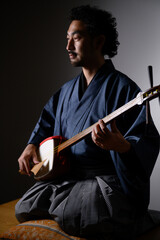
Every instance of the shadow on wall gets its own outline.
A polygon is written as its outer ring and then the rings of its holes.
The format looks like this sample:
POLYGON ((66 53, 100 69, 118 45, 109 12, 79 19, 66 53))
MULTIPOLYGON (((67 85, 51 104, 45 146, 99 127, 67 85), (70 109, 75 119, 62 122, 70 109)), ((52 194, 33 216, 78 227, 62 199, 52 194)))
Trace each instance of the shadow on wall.
POLYGON ((43 106, 54 92, 66 81, 73 77, 73 72, 71 69, 65 49, 66 40, 67 22, 67 14, 62 12, 68 12, 69 9, 59 2, 58 4, 48 1, 42 1, 37 4, 35 2, 31 3, 23 1, 19 2, 13 1, 1 4, 1 10, 3 18, 2 39, 1 50, 2 66, 1 87, 2 91, 0 95, 2 128, 1 131, 1 154, 0 183, 4 193, 1 193, 0 202, 1 203, 15 199, 21 196, 34 182, 33 178, 19 175, 18 170, 18 164, 17 160, 23 150, 38 119, 43 106))

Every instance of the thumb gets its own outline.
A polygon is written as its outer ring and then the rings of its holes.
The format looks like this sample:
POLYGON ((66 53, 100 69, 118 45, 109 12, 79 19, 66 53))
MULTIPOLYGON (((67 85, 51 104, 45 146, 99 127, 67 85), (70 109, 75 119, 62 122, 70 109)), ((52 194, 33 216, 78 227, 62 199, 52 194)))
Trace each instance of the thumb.
POLYGON ((33 162, 34 164, 38 164, 39 162, 37 155, 36 153, 33 158, 33 162))

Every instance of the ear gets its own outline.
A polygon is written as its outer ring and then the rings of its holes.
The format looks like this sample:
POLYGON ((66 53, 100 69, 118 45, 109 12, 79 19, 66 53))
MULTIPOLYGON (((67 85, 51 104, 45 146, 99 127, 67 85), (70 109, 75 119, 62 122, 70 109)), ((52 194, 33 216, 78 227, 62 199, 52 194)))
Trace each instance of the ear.
POLYGON ((106 38, 104 35, 98 35, 100 36, 96 36, 95 39, 95 46, 97 50, 101 50, 99 51, 101 52, 105 42, 106 38))

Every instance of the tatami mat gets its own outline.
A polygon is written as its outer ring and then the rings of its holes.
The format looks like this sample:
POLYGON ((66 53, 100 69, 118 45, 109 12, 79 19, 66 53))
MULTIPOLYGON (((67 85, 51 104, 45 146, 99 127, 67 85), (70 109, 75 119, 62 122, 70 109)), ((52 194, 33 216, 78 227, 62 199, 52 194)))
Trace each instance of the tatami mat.
POLYGON ((18 200, 16 200, 6 203, 0 205, 0 233, 2 233, 11 227, 16 225, 17 223, 18 225, 18 222, 15 216, 15 205, 18 200))

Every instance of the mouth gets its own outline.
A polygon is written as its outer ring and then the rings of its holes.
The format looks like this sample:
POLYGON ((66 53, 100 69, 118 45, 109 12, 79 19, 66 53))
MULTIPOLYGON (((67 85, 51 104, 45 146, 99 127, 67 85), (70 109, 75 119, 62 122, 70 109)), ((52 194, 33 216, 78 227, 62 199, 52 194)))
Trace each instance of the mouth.
POLYGON ((77 54, 75 52, 71 51, 69 53, 69 58, 72 59, 76 58, 77 54))

